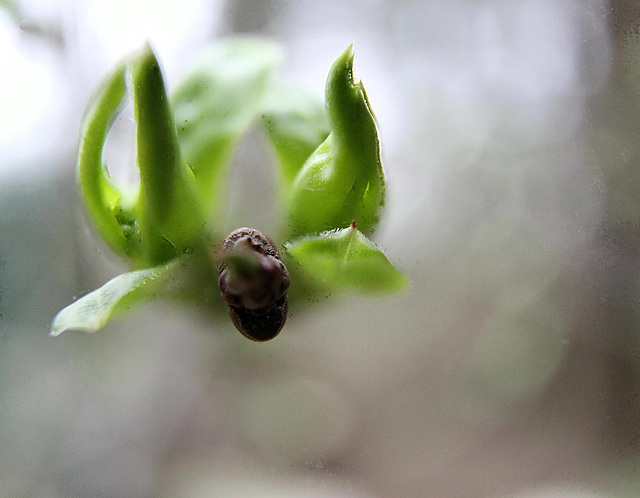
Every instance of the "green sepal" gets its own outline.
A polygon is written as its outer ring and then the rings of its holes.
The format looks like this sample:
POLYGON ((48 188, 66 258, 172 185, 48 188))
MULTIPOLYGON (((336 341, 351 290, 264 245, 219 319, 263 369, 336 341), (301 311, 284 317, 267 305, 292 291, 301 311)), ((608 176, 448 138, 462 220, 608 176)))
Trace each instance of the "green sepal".
POLYGON ((84 296, 59 312, 55 317, 51 325, 50 336, 57 336, 68 330, 80 330, 90 333, 94 333, 103 329, 114 314, 127 310, 133 305, 149 298, 160 291, 167 282, 183 265, 182 260, 176 260, 171 263, 141 270, 129 272, 115 277, 96 290, 84 296))
POLYGON ((380 155, 380 147, 375 119, 362 83, 353 81, 353 50, 351 44, 334 62, 328 76, 326 87, 326 107, 332 132, 307 160, 293 182, 286 206, 289 234, 293 237, 344 227, 354 220, 364 233, 371 233, 377 224, 380 210, 384 203, 384 177, 380 155))
POLYGON ((349 228, 327 232, 317 235, 303 237, 284 244, 288 253, 303 273, 309 277, 317 287, 322 287, 332 290, 344 289, 366 293, 389 293, 404 289, 409 283, 407 277, 395 268, 380 249, 352 224, 349 228))
POLYGON ((147 45, 141 55, 131 63, 132 83, 131 87, 137 131, 137 162, 140 174, 140 189, 137 204, 137 223, 139 227, 143 257, 147 265, 156 265, 167 261, 180 254, 192 252, 204 243, 206 228, 205 215, 199 197, 193 172, 182 158, 173 117, 173 112, 169 104, 160 67, 156 56, 147 45))
POLYGON ((174 112, 179 140, 183 156, 195 175, 198 191, 208 214, 220 208, 225 187, 227 170, 234 150, 240 138, 259 115, 265 93, 270 83, 273 70, 281 59, 281 51, 277 45, 255 39, 233 39, 216 44, 193 61, 184 78, 179 82, 171 96, 171 102, 174 112))

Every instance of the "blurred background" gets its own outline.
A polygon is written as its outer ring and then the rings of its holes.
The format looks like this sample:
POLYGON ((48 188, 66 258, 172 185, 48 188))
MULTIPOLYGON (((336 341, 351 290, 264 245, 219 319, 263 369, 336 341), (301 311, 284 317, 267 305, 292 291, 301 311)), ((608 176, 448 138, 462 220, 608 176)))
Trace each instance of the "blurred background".
MULTIPOLYGON (((347 0, 340 2, 261 0, 155 0, 2 0, 0 6, 0 496, 69 497, 290 497, 634 497, 640 495, 640 4, 634 0, 422 0, 347 0), (149 39, 158 52, 170 87, 191 56, 214 40, 238 34, 250 34, 281 42, 286 57, 281 71, 305 83, 322 98, 327 68, 348 43, 355 42, 357 77, 363 80, 380 123, 388 185, 387 209, 375 239, 413 282, 407 293, 385 298, 336 297, 318 306, 292 310, 287 326, 275 341, 251 344, 225 320, 213 322, 188 310, 159 301, 112 323, 98 336, 69 332, 54 340, 46 335, 56 311, 126 269, 87 229, 75 182, 75 157, 81 114, 94 88, 115 63, 149 39)), ((233 191, 260 198, 273 170, 269 149, 256 132, 243 141, 234 166, 233 191)), ((260 227, 264 214, 250 208, 238 214, 243 224, 260 227)))

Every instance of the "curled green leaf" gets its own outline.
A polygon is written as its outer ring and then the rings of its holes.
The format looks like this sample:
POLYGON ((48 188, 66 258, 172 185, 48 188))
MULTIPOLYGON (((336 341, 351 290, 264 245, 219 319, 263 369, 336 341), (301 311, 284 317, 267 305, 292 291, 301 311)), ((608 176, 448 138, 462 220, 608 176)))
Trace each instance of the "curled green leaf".
POLYGON ((353 50, 351 44, 335 61, 329 73, 326 86, 326 105, 331 132, 327 139, 313 152, 293 181, 286 208, 290 235, 294 237, 344 227, 354 220, 364 233, 371 233, 377 224, 379 212, 384 202, 384 177, 380 155, 380 148, 376 124, 363 84, 353 80, 353 50))
POLYGON ((78 181, 87 212, 97 231, 115 252, 134 256, 131 242, 131 205, 125 209, 122 205, 123 193, 110 178, 102 157, 107 134, 110 128, 121 109, 126 95, 126 85, 125 81, 126 63, 121 63, 103 83, 91 105, 87 109, 82 123, 78 159, 78 181))
POLYGON ((301 271, 312 279, 317 285, 331 290, 338 289, 356 290, 365 293, 389 293, 404 289, 408 284, 408 279, 392 265, 382 251, 376 246, 353 225, 348 228, 300 238, 286 244, 289 255, 294 259, 301 271))

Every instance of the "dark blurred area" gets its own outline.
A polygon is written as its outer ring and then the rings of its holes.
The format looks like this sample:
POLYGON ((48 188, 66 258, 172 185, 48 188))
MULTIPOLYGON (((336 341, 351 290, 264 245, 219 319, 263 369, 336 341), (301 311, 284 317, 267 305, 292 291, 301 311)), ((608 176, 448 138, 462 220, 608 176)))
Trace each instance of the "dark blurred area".
MULTIPOLYGON (((567 0, 512 2, 495 0, 295 2, 270 1, 27 0, 0 2, 0 269, 0 496, 335 497, 637 497, 640 493, 640 7, 637 1, 567 0), (405 294, 382 298, 336 296, 292 311, 286 327, 275 341, 251 344, 225 320, 213 321, 179 305, 157 301, 114 322, 98 335, 68 333, 49 339, 48 326, 58 310, 126 268, 88 229, 75 183, 75 152, 82 111, 98 81, 115 62, 150 39, 163 62, 169 87, 193 54, 218 38, 242 33, 279 41, 286 55, 282 72, 306 83, 322 98, 327 69, 348 43, 355 42, 357 77, 363 80, 380 125, 388 184, 387 211, 375 239, 413 282, 405 294)), ((244 198, 262 199, 274 173, 271 152, 257 131, 242 141, 230 181, 229 212, 240 225, 261 227, 270 219, 244 198)), ((125 114, 109 145, 114 165, 127 169, 134 159, 131 122, 125 114)))

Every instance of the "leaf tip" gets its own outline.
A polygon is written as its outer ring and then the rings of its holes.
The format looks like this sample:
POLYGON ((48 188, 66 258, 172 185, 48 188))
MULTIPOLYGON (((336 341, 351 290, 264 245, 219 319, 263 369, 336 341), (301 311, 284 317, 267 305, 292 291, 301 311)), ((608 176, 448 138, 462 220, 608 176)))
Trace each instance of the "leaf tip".
POLYGON ((343 57, 348 61, 352 62, 353 60, 355 51, 354 50, 354 43, 352 42, 347 45, 347 46, 343 52, 342 57, 343 57))
POLYGON ((344 71, 348 76, 352 84, 353 82, 353 66, 355 53, 354 48, 354 44, 350 43, 334 62, 334 69, 338 71, 344 71))
POLYGON ((404 291, 408 289, 411 285, 411 281, 408 276, 404 273, 398 270, 398 276, 396 288, 395 290, 398 291, 404 291))
POLYGON ((157 62, 157 58, 156 53, 148 39, 144 41, 139 50, 137 56, 138 61, 142 61, 144 63, 153 62, 157 62))
POLYGON ((60 322, 63 322, 66 308, 56 314, 51 324, 48 336, 51 337, 57 337, 70 328, 70 327, 60 322))

